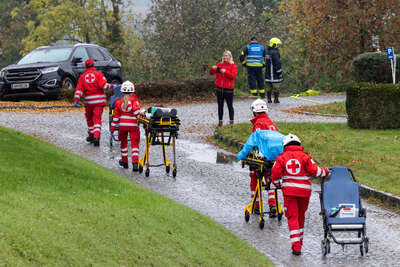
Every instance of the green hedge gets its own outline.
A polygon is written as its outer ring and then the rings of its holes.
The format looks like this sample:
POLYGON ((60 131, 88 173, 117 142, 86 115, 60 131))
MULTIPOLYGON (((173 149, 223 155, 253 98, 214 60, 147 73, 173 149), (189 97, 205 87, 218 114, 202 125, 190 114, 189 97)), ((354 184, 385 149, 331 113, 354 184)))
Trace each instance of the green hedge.
POLYGON ((346 105, 346 109, 348 116, 348 124, 350 128, 379 129, 396 129, 400 128, 400 85, 367 83, 358 83, 348 87, 347 90, 346 105))
MULTIPOLYGON (((136 94, 138 95, 140 99, 147 99, 170 100, 194 100, 203 98, 208 97, 213 95, 215 89, 214 84, 214 77, 207 77, 205 78, 188 78, 176 80, 167 80, 151 82, 147 82, 135 83, 136 94)), ((61 89, 61 93, 60 98, 68 100, 72 102, 73 101, 74 91, 63 89, 61 89)), ((108 96, 110 96, 112 92, 108 92, 108 96)))
POLYGON ((175 80, 168 80, 153 82, 147 82, 137 83, 135 86, 136 90, 136 94, 142 98, 172 99, 177 100, 191 100, 206 97, 212 95, 215 89, 214 84, 214 77, 208 77, 206 78, 190 78, 175 80))
MULTIPOLYGON (((390 61, 386 59, 386 53, 369 52, 358 55, 353 61, 353 66, 354 78, 356 82, 364 82, 387 83, 391 83, 393 82, 392 78, 390 61)), ((396 59, 398 63, 396 67, 396 80, 400 78, 400 57, 396 55, 396 59)))

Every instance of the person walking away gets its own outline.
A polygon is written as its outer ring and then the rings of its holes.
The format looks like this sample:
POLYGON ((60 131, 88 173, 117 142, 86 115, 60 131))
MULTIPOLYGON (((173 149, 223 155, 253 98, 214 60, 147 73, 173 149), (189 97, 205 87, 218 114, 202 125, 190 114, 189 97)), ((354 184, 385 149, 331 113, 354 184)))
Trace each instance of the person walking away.
POLYGON ((265 76, 265 81, 268 89, 267 93, 268 103, 273 103, 271 98, 273 92, 274 98, 274 103, 280 103, 279 98, 279 92, 280 84, 283 80, 283 77, 280 56, 279 47, 282 43, 280 39, 275 37, 270 39, 270 43, 265 56, 265 65, 266 69, 265 76))
POLYGON ((118 132, 118 136, 120 144, 122 159, 119 160, 119 165, 126 169, 129 168, 128 161, 128 135, 131 143, 131 158, 134 172, 138 171, 139 152, 140 132, 138 124, 138 118, 140 111, 140 105, 139 100, 135 93, 135 89, 134 84, 129 81, 125 81, 122 85, 121 90, 124 96, 116 101, 113 116, 113 118, 110 129, 110 135, 113 137, 116 126, 119 121, 118 132))
MULTIPOLYGON (((251 121, 253 127, 252 132, 260 130, 269 130, 278 131, 277 127, 274 123, 269 117, 267 113, 268 113, 268 109, 267 105, 265 101, 260 99, 256 99, 251 105, 251 110, 254 117, 251 121)), ((268 190, 268 203, 270 211, 269 215, 271 218, 276 216, 276 211, 275 194, 274 190, 268 190)), ((249 174, 250 178, 250 183, 251 199, 253 199, 257 184, 257 178, 256 169, 251 169, 249 174)), ((271 177, 269 177, 270 174, 265 173, 264 178, 266 184, 271 177)), ((256 201, 255 206, 256 209, 259 209, 259 203, 260 202, 256 201)))
POLYGON ((84 94, 85 106, 85 113, 88 129, 88 134, 87 141, 94 144, 94 146, 99 146, 100 142, 101 128, 102 123, 101 119, 104 107, 106 104, 107 98, 106 100, 105 90, 110 89, 116 89, 120 87, 120 85, 113 84, 109 84, 103 74, 95 69, 93 59, 89 59, 85 61, 85 72, 79 77, 76 89, 74 95, 74 106, 78 108, 78 101, 84 94))
POLYGON ((295 255, 300 255, 302 250, 305 216, 311 194, 311 183, 308 177, 325 177, 329 175, 329 170, 326 168, 321 168, 312 160, 311 156, 304 152, 299 138, 293 134, 289 134, 281 141, 284 148, 284 152, 277 157, 272 168, 272 180, 276 186, 282 188, 284 203, 284 213, 287 218, 289 228, 292 252, 295 255))
POLYGON ((242 52, 239 59, 242 65, 247 68, 248 80, 248 84, 250 92, 253 96, 257 96, 259 94, 261 98, 265 98, 265 92, 264 85, 263 72, 265 52, 264 46, 260 45, 255 37, 252 37, 249 45, 246 46, 242 52))
POLYGON ((224 101, 225 99, 228 107, 229 114, 230 124, 234 124, 234 110, 233 105, 234 87, 234 83, 237 73, 237 66, 233 59, 232 55, 230 51, 227 50, 223 52, 222 61, 213 66, 209 69, 209 73, 212 75, 216 74, 216 78, 214 84, 216 88, 216 92, 218 108, 218 115, 219 121, 218 126, 223 126, 223 119, 224 101))

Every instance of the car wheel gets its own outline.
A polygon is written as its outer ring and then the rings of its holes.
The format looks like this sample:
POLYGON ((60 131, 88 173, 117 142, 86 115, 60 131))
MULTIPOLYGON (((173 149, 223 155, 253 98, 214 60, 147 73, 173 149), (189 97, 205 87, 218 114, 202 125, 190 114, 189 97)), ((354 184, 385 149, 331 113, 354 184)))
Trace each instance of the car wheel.
POLYGON ((73 81, 70 77, 65 77, 62 82, 62 88, 67 89, 69 91, 73 91, 75 89, 75 85, 73 81))

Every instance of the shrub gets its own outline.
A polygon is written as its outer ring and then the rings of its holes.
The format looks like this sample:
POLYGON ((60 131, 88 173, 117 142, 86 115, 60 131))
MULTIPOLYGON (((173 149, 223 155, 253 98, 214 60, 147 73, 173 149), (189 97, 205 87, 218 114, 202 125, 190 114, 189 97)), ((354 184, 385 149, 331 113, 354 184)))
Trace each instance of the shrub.
MULTIPOLYGON (((140 99, 148 99, 155 98, 161 100, 192 100, 211 96, 213 93, 215 88, 214 85, 214 77, 209 77, 205 78, 188 78, 176 80, 167 80, 151 82, 141 82, 135 84, 136 93, 140 99)), ((73 91, 62 89, 60 97, 67 100, 72 101, 73 99, 73 91)), ((112 93, 107 93, 108 97, 112 93)))
POLYGON ((167 80, 152 82, 147 82, 137 83, 135 86, 137 95, 143 98, 171 99, 179 100, 194 99, 209 96, 214 92, 214 81, 213 76, 209 78, 190 78, 175 80, 167 80))
POLYGON ((346 109, 348 116, 348 123, 349 127, 354 128, 381 129, 395 129, 400 128, 400 84, 386 84, 364 83, 356 83, 347 88, 346 109))
MULTIPOLYGON (((358 55, 353 61, 353 66, 354 78, 356 82, 364 82, 387 83, 393 83, 392 77, 391 66, 390 61, 386 59, 386 53, 372 52, 368 52, 358 55)), ((396 77, 400 78, 400 68, 397 63, 396 72, 396 77)), ((395 56, 398 63, 400 59, 399 56, 395 56)))

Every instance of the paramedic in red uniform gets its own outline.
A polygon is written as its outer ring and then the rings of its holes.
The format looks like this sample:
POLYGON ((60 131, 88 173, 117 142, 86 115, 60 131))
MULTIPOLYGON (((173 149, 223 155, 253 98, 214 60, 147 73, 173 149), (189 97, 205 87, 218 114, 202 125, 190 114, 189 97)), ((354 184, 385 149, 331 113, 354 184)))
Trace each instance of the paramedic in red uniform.
POLYGON ((80 98, 84 95, 85 105, 85 116, 87 121, 88 129, 88 136, 86 140, 89 142, 93 142, 94 146, 99 146, 100 141, 101 127, 102 122, 101 120, 103 109, 106 104, 107 98, 106 100, 105 89, 115 89, 119 87, 119 85, 109 84, 103 74, 94 68, 94 62, 91 58, 85 61, 85 65, 86 69, 84 73, 79 77, 77 85, 74 96, 74 106, 78 108, 78 102, 80 98))
POLYGON ((134 84, 129 81, 125 81, 122 85, 121 91, 124 96, 116 101, 114 110, 113 119, 110 130, 110 133, 112 136, 116 126, 119 121, 118 132, 118 137, 120 141, 121 152, 122 158, 119 162, 120 166, 121 166, 127 169, 128 167, 128 134, 131 144, 132 159, 133 171, 138 171, 139 151, 140 134, 140 130, 138 126, 138 118, 140 111, 140 104, 137 96, 134 94, 135 90, 134 84))
MULTIPOLYGON (((276 126, 269 117, 267 113, 268 109, 266 102, 260 99, 257 99, 252 103, 251 108, 254 117, 251 121, 253 125, 252 133, 258 130, 269 130, 278 131, 276 126)), ((274 190, 270 190, 268 193, 268 203, 270 210, 269 217, 276 217, 275 196, 274 190)), ((253 198, 254 194, 257 184, 257 177, 255 169, 251 169, 249 175, 251 180, 250 181, 251 198, 253 198)), ((255 204, 255 208, 257 209, 259 208, 259 204, 258 200, 255 204)), ((264 178, 266 183, 269 178, 265 176, 264 178)))
POLYGON ((311 183, 308 177, 325 177, 329 175, 329 170, 326 168, 320 168, 304 150, 298 137, 292 134, 288 134, 284 138, 282 143, 284 148, 284 152, 278 156, 272 169, 272 179, 276 186, 281 186, 284 199, 284 212, 287 217, 290 235, 292 252, 295 255, 300 255, 303 242, 303 237, 305 217, 305 213, 308 207, 309 201, 311 194, 311 183))

